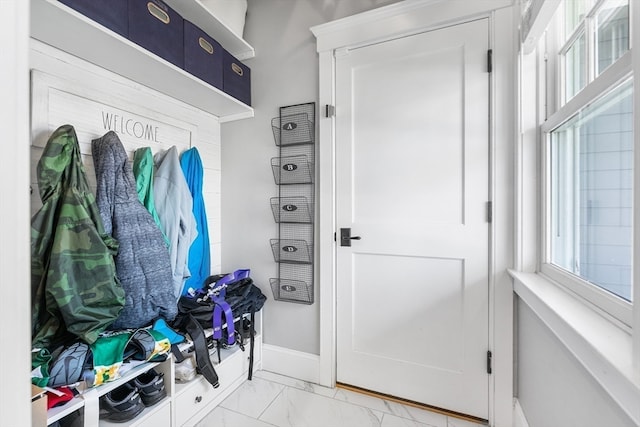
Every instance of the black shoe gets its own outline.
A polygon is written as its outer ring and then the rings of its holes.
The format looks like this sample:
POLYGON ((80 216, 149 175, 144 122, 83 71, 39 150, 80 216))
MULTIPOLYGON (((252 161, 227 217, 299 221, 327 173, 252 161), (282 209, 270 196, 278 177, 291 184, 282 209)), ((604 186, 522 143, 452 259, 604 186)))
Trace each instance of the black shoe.
POLYGON ((162 373, 158 373, 153 369, 150 370, 140 375, 131 381, 130 384, 138 389, 143 403, 146 407, 151 406, 157 403, 161 400, 166 397, 166 391, 162 373))
POLYGON ((101 419, 117 422, 125 422, 134 418, 142 412, 145 408, 137 389, 128 383, 125 384, 107 393, 100 398, 100 410, 99 414, 101 419))

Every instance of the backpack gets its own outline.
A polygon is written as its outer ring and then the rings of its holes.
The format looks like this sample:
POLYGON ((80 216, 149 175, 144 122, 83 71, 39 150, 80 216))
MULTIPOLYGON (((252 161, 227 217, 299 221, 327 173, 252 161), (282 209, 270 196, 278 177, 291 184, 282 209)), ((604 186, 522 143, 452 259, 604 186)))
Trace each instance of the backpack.
POLYGON ((227 286, 226 299, 230 305, 235 316, 240 315, 239 324, 235 326, 235 330, 238 331, 241 337, 240 344, 248 335, 250 343, 248 375, 248 380, 252 379, 254 355, 255 319, 255 313, 262 308, 267 298, 253 282, 250 278, 246 278, 227 286), (249 313, 249 320, 242 316, 249 313))
POLYGON ((228 302, 233 312, 236 317, 241 315, 254 313, 261 310, 267 298, 253 282, 252 278, 246 278, 227 285, 225 300, 228 302))
POLYGON ((234 337, 239 336, 239 345, 244 352, 243 340, 249 338, 250 344, 249 367, 248 379, 251 380, 253 367, 253 353, 255 330, 255 313, 262 309, 267 298, 249 276, 249 270, 237 270, 233 273, 213 275, 205 279, 202 289, 190 295, 180 296, 178 303, 178 314, 173 324, 176 329, 183 330, 190 320, 195 320, 203 329, 214 328, 214 338, 218 343, 218 358, 220 359, 220 351, 221 346, 234 343, 234 337), (223 330, 226 330, 227 342, 220 340, 223 330))
POLYGON ((176 328, 182 330, 188 314, 192 315, 200 324, 204 328, 214 328, 213 312, 217 301, 222 300, 228 304, 235 318, 261 310, 267 298, 248 275, 248 270, 239 270, 230 274, 219 274, 210 276, 205 280, 202 288, 191 295, 182 295, 178 301, 178 315, 172 324, 176 328))

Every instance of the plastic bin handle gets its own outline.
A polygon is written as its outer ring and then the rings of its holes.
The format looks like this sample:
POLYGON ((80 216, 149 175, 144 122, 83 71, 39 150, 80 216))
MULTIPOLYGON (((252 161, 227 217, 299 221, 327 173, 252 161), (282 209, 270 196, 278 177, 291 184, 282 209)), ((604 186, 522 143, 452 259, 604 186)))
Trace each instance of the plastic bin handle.
POLYGON ((243 76, 243 72, 244 74, 242 67, 234 63, 232 63, 231 66, 233 72, 240 76, 243 76))
POLYGON ((199 43, 200 47, 204 50, 209 54, 213 54, 214 52, 214 50, 213 45, 206 40, 202 37, 199 37, 199 43))
POLYGON ((167 12, 166 12, 153 2, 152 3, 151 1, 147 3, 147 8, 150 14, 165 24, 169 24, 170 22, 170 18, 167 12))

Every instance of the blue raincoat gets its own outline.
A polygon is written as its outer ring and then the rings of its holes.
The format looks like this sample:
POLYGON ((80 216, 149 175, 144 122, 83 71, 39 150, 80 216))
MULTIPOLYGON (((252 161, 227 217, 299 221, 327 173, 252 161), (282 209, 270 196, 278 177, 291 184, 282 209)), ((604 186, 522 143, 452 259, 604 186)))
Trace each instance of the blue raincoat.
POLYGON ((210 246, 207 219, 204 201, 202 193, 203 181, 203 167, 197 148, 194 147, 182 153, 180 159, 181 167, 183 171, 193 199, 193 213, 196 219, 197 236, 190 248, 188 258, 188 268, 191 274, 187 280, 182 290, 182 295, 186 294, 189 288, 200 289, 204 281, 210 274, 210 246))

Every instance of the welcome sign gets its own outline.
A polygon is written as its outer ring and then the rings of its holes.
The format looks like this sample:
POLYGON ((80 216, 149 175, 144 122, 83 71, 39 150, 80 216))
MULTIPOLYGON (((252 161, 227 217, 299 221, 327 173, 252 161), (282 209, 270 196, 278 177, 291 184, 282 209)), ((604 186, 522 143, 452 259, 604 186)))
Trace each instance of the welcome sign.
POLYGON ((160 126, 155 125, 146 120, 134 116, 130 114, 124 114, 121 112, 110 112, 106 109, 101 111, 103 126, 104 130, 112 130, 122 135, 126 135, 152 142, 158 142, 159 130, 160 126))
POLYGON ((32 77, 34 108, 40 103, 39 111, 33 113, 33 118, 37 117, 32 126, 34 134, 33 145, 44 147, 49 134, 59 126, 69 124, 75 128, 82 154, 90 154, 91 140, 99 138, 109 131, 115 131, 131 158, 135 150, 142 147, 150 147, 154 153, 176 146, 179 153, 190 148, 195 127, 190 124, 177 121, 169 116, 149 109, 135 103, 135 94, 131 95, 132 101, 123 100, 103 94, 93 88, 84 89, 65 81, 34 70, 32 77))

